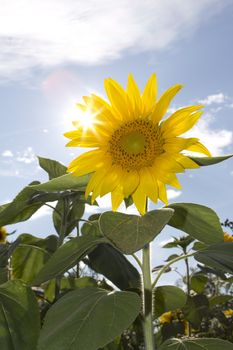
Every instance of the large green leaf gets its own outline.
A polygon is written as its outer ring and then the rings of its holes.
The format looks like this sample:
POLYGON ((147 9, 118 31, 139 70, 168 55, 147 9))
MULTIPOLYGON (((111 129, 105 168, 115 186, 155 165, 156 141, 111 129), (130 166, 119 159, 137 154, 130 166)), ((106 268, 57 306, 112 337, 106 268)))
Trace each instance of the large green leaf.
POLYGON ((199 273, 197 273, 191 276, 191 281, 190 286, 191 284, 191 289, 197 293, 199 293, 199 294, 203 292, 206 284, 208 281, 208 277, 206 275, 199 273))
POLYGON ((216 295, 218 296, 214 296, 209 299, 209 304, 210 308, 214 307, 214 306, 226 303, 228 301, 233 299, 233 296, 231 295, 216 295))
MULTIPOLYGON (((97 287, 97 282, 94 278, 86 276, 84 277, 79 278, 71 277, 65 277, 61 278, 60 283, 60 292, 63 293, 68 292, 66 291, 71 290, 79 288, 93 287, 97 287)), ((48 301, 52 303, 53 302, 55 298, 56 280, 54 279, 43 284, 42 287, 44 291, 44 296, 48 301)))
POLYGON ((103 275, 107 278, 119 288, 123 290, 131 288, 140 288, 140 275, 137 269, 126 259, 124 255, 109 244, 99 244, 93 251, 88 254, 88 265, 95 271, 103 275))
POLYGON ((121 213, 115 212, 106 212, 102 214, 99 220, 100 228, 103 234, 119 249, 125 254, 130 254, 134 253, 144 247, 148 243, 154 239, 161 231, 171 218, 173 214, 173 209, 161 209, 159 210, 154 210, 149 212, 143 216, 129 215, 121 213))
POLYGON ((209 303, 207 298, 204 294, 200 294, 193 296, 188 296, 186 304, 183 308, 184 315, 186 320, 188 320, 191 324, 193 328, 198 329, 203 318, 203 317, 207 315, 209 307, 209 303))
POLYGON ((160 346, 158 350, 211 350, 233 350, 233 343, 231 343, 227 341, 215 338, 211 339, 212 338, 203 338, 199 339, 195 338, 191 339, 182 339, 178 338, 180 339, 170 339, 165 342, 160 346))
POLYGON ((26 287, 19 281, 8 281, 8 282, 0 286, 0 348, 8 350, 29 350, 36 349, 40 326, 39 308, 34 294, 30 288, 26 287))
POLYGON ((53 220, 54 226, 58 234, 60 234, 61 226, 62 222, 62 218, 66 215, 66 227, 65 236, 66 236, 73 231, 73 229, 77 226, 79 221, 83 215, 85 210, 85 203, 82 197, 80 192, 72 196, 69 199, 69 204, 65 198, 58 201, 57 205, 56 206, 56 210, 53 211, 53 220), (70 203, 72 200, 72 205, 70 209, 70 203), (67 206, 69 205, 69 211, 67 207, 67 206), (68 214, 67 216, 67 212, 68 210, 68 214))
POLYGON ((207 244, 211 244, 218 243, 223 241, 223 231, 218 217, 215 212, 211 209, 205 206, 192 203, 175 203, 168 206, 170 208, 174 209, 174 215, 170 220, 168 224, 171 226, 183 231, 187 233, 196 239, 202 242, 207 244))
POLYGON ((57 245, 57 237, 53 235, 48 237, 44 239, 33 236, 29 234, 22 234, 20 237, 20 243, 13 253, 12 258, 12 273, 14 278, 21 279, 27 283, 31 283, 35 277, 45 264, 51 256, 56 249, 57 245))
POLYGON ((199 251, 194 255, 195 259, 202 263, 215 269, 217 269, 221 270, 226 273, 227 272, 233 274, 233 242, 223 242, 225 243, 216 244, 209 246, 204 249, 199 251))
POLYGON ((46 316, 39 342, 38 350, 52 350, 56 349, 63 350, 75 350, 80 349, 91 350, 95 350, 106 345, 119 335, 129 326, 130 326, 140 312, 141 304, 140 298, 136 293, 128 292, 108 292, 102 289, 94 288, 86 288, 69 292, 51 307, 46 316))
POLYGON ((0 212, 0 226, 2 226, 19 222, 24 221, 30 218, 43 204, 44 203, 29 203, 30 198, 37 192, 33 189, 34 185, 40 183, 38 182, 33 182, 33 186, 31 187, 30 186, 26 187, 16 196, 12 202, 5 205, 3 209, 0 212))
POLYGON ((166 285, 164 286, 160 286, 155 289, 154 294, 154 314, 155 318, 159 317, 162 314, 168 311, 172 311, 176 309, 181 308, 185 305, 187 298, 187 297, 183 290, 175 286, 170 285, 166 285))
POLYGON ((206 166, 213 165, 228 159, 232 157, 233 155, 226 155, 228 156, 211 157, 188 157, 191 159, 199 165, 202 166, 206 166))
POLYGON ((31 189, 35 190, 51 192, 56 191, 73 190, 77 190, 81 191, 85 190, 85 188, 90 178, 90 175, 80 176, 82 177, 77 177, 71 174, 67 174, 53 179, 47 182, 41 184, 30 186, 31 189))
POLYGON ((40 167, 42 168, 48 173, 49 177, 50 180, 54 178, 56 178, 66 174, 67 168, 62 164, 55 160, 53 160, 41 157, 38 157, 40 167))
POLYGON ((68 242, 61 246, 52 256, 45 265, 40 271, 36 277, 33 283, 38 285, 44 282, 57 276, 61 275, 75 265, 77 262, 79 260, 90 252, 94 248, 99 244, 106 242, 106 238, 94 238, 90 236, 81 237, 73 238, 68 242))

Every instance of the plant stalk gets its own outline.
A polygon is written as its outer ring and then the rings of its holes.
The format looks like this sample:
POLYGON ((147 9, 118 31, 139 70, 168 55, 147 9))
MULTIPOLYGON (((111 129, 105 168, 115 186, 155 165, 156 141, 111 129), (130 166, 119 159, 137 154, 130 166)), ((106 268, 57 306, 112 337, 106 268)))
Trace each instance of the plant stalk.
POLYGON ((142 262, 143 284, 143 328, 145 345, 145 349, 148 350, 155 350, 154 336, 153 327, 153 311, 152 313, 153 302, 152 297, 153 297, 151 277, 150 256, 150 245, 148 244, 143 248, 142 253, 142 262))
MULTIPOLYGON (((187 257, 183 260, 185 260, 186 270, 187 287, 187 295, 189 298, 190 294, 190 275, 189 264, 188 257, 187 257)), ((189 321, 188 324, 188 337, 191 337, 191 326, 189 321)), ((183 249, 184 254, 187 256, 187 253, 186 249, 183 249)))

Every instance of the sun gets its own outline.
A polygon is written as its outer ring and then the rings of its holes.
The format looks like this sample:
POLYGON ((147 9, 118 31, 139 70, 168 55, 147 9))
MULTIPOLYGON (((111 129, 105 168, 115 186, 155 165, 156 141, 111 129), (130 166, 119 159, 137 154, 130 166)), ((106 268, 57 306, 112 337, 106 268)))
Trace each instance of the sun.
POLYGON ((71 101, 63 116, 63 120, 62 125, 66 128, 72 128, 72 126, 76 128, 77 129, 82 130, 82 134, 84 134, 91 130, 93 132, 95 131, 95 127, 98 122, 96 118, 97 113, 90 109, 82 110, 79 108, 77 108, 77 104, 73 101, 71 101))
POLYGON ((92 131, 95 127, 95 121, 96 123, 95 116, 97 115, 90 110, 88 110, 84 112, 80 111, 77 111, 76 119, 72 124, 77 128, 83 129, 84 134, 87 130, 92 129, 92 131))

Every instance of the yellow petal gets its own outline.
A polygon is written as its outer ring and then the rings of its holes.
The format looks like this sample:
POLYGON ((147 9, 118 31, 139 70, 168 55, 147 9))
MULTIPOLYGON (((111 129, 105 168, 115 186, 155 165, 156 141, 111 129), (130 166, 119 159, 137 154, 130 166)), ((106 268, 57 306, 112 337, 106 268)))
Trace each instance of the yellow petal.
POLYGON ((121 182, 123 190, 124 197, 126 198, 134 192, 139 183, 139 175, 137 171, 135 170, 134 170, 127 172, 128 171, 122 172, 122 173, 121 177, 118 178, 121 178, 121 182))
POLYGON ((168 201, 166 187, 163 182, 158 181, 159 197, 162 202, 167 205, 168 205, 168 201))
MULTIPOLYGON (((86 188, 85 195, 86 199, 90 193, 93 192, 94 188, 99 188, 102 181, 102 180, 106 175, 108 171, 109 168, 105 166, 99 169, 94 173, 93 174, 90 179, 86 188)), ((93 203, 95 199, 93 199, 92 201, 93 203)))
POLYGON ((127 89, 128 96, 130 100, 132 107, 133 105, 134 113, 135 117, 139 117, 141 114, 141 104, 142 106, 141 99, 141 94, 139 89, 134 79, 132 74, 129 74, 128 78, 127 89))
POLYGON ((147 199, 145 194, 141 185, 139 185, 136 190, 132 195, 133 201, 136 207, 141 215, 144 215, 146 211, 146 207, 147 199))
POLYGON ((211 157, 211 153, 209 151, 202 143, 198 142, 186 148, 186 150, 190 150, 189 151, 201 153, 207 155, 209 157, 211 157))
POLYGON ((187 156, 181 155, 179 155, 178 159, 177 157, 177 162, 178 162, 186 169, 195 169, 200 167, 197 163, 192 160, 187 156))
POLYGON ((161 129, 164 137, 169 137, 181 135, 190 129, 194 126, 201 116, 203 112, 200 112, 190 113, 186 110, 187 111, 180 111, 176 113, 176 112, 166 120, 165 120, 161 126, 161 129))
POLYGON ((127 101, 127 95, 124 89, 117 82, 110 78, 105 80, 105 89, 107 93, 109 99, 114 109, 118 112, 122 119, 124 119, 123 118, 127 120, 129 116, 127 101))
POLYGON ((119 186, 118 186, 113 190, 115 191, 111 192, 111 197, 112 207, 113 211, 116 211, 124 199, 124 194, 123 196, 122 188, 119 186))
POLYGON ((171 137, 173 138, 169 138, 165 139, 165 145, 164 143, 163 148, 167 153, 171 154, 172 153, 178 153, 183 150, 190 146, 190 145, 194 144, 199 140, 196 138, 187 138, 187 139, 179 137, 171 137))
POLYGON ((150 198, 152 201, 156 203, 158 199, 158 189, 157 182, 154 178, 153 173, 153 169, 150 167, 146 167, 142 169, 141 169, 139 173, 140 175, 140 185, 142 188, 146 196, 150 198))
POLYGON ((87 152, 74 159, 69 165, 68 168, 68 172, 72 172, 76 176, 81 176, 92 172, 103 166, 106 157, 104 155, 103 151, 98 149, 99 150, 95 150, 87 152))
POLYGON ((178 92, 182 87, 182 85, 178 84, 176 84, 163 93, 156 105, 154 110, 151 116, 152 121, 156 122, 154 123, 159 123, 159 122, 163 117, 166 113, 171 101, 178 92))
POLYGON ((83 137, 79 137, 72 140, 65 145, 68 147, 85 147, 89 148, 89 147, 93 148, 98 147, 101 145, 101 142, 99 141, 94 137, 89 137, 81 136, 83 137))
POLYGON ((108 193, 113 191, 117 186, 121 177, 122 172, 120 168, 117 166, 112 166, 108 171, 107 176, 104 177, 100 187, 100 196, 103 196, 108 193))
POLYGON ((144 116, 148 116, 152 111, 154 107, 156 102, 157 92, 157 82, 156 75, 154 74, 152 74, 146 85, 142 95, 143 113, 144 116))
POLYGON ((168 155, 166 152, 165 154, 161 156, 156 159, 153 165, 153 168, 155 172, 158 171, 179 173, 180 171, 180 173, 184 172, 184 168, 177 162, 175 157, 171 154, 172 155, 168 155))

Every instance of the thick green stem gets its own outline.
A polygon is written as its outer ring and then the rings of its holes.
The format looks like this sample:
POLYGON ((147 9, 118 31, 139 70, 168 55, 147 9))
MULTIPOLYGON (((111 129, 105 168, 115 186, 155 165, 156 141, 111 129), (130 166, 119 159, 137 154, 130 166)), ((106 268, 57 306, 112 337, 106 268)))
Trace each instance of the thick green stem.
MULTIPOLYGON (((189 264, 188 257, 185 258, 186 272, 187 288, 187 295, 189 298, 190 294, 190 277, 189 264)), ((188 324, 188 337, 191 337, 191 326, 189 321, 188 324)), ((186 249, 183 249, 184 254, 187 256, 187 252, 186 249)))
POLYGON ((148 243, 143 249, 142 252, 142 262, 143 284, 143 328, 145 345, 145 349, 148 350, 155 350, 154 338, 153 325, 153 312, 152 314, 153 301, 152 299, 153 297, 151 277, 150 258, 150 247, 148 243))

